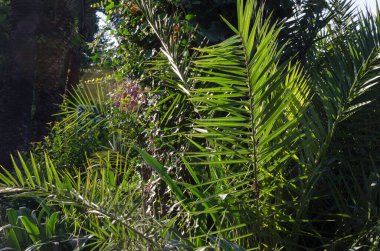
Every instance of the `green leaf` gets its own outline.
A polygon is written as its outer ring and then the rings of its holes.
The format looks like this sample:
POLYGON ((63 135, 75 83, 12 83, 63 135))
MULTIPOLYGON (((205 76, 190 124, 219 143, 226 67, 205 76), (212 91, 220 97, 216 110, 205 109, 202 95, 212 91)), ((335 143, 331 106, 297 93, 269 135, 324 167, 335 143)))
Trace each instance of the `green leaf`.
POLYGON ((185 197, 183 193, 179 187, 176 183, 169 175, 166 171, 164 167, 154 158, 145 151, 135 146, 134 148, 139 152, 142 157, 146 162, 148 164, 156 171, 165 182, 171 190, 176 197, 179 202, 182 203, 185 199, 185 197))
POLYGON ((36 225, 31 221, 29 219, 27 216, 19 216, 19 218, 21 221, 25 229, 29 235, 29 236, 34 243, 35 243, 39 240, 40 236, 40 232, 38 226, 36 225))
POLYGON ((8 244, 9 245, 13 248, 18 251, 22 251, 20 244, 16 235, 13 229, 12 228, 5 230, 5 239, 8 244))
POLYGON ((17 225, 18 217, 16 210, 15 210, 12 208, 8 208, 6 211, 6 216, 7 220, 11 225, 15 226, 17 225))
POLYGON ((46 228, 46 236, 48 237, 52 237, 50 236, 56 235, 56 230, 55 232, 56 226, 57 222, 58 224, 59 216, 59 212, 55 212, 47 219, 46 228))

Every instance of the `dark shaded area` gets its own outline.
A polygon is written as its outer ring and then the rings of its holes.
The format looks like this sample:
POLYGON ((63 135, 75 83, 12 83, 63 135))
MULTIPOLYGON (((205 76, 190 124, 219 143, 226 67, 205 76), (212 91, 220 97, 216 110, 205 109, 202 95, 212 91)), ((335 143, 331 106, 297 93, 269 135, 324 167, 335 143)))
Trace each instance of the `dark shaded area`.
POLYGON ((67 0, 63 1, 57 0, 13 0, 9 3, 3 2, 4 9, 8 8, 9 18, 7 22, 9 35, 2 38, 2 60, 0 74, 2 80, 0 84, 0 164, 10 165, 9 154, 19 150, 27 150, 30 141, 39 141, 48 131, 47 123, 53 120, 52 115, 56 113, 65 91, 79 81, 83 42, 91 39, 96 30, 96 19, 95 12, 90 6, 91 2, 84 0, 73 1, 67 0))
MULTIPOLYGON (((230 28, 221 20, 221 16, 236 26, 235 20, 237 20, 237 14, 236 9, 237 5, 236 0, 205 0, 201 1, 184 1, 183 5, 187 13, 194 16, 194 24, 199 25, 200 33, 208 38, 211 43, 221 42, 232 35, 230 28)), ((260 5, 265 3, 266 16, 272 15, 273 20, 278 20, 280 21, 293 16, 295 5, 295 0, 276 0, 268 1, 258 0, 256 4, 260 5)))
POLYGON ((36 63, 37 34, 40 3, 34 0, 26 0, 22 1, 12 1, 10 7, 11 9, 10 22, 9 54, 7 58, 9 65, 7 66, 7 74, 2 78, 4 79, 1 87, 0 106, 0 159, 9 161, 8 152, 18 148, 22 150, 26 148, 30 137, 31 121, 31 109, 33 98, 33 85, 35 77, 35 71, 34 67, 36 63))

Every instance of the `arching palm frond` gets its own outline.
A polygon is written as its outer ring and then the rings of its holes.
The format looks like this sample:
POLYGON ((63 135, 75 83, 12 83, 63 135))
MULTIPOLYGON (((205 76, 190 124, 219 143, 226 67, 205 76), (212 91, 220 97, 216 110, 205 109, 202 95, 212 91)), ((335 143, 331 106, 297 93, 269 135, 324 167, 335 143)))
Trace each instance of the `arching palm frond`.
POLYGON ((60 110, 62 110, 56 115, 64 117, 60 123, 66 131, 73 128, 78 128, 78 130, 84 132, 88 129, 96 127, 104 124, 112 110, 112 106, 109 95, 112 87, 105 79, 94 79, 80 85, 68 94, 65 98, 60 110))
POLYGON ((60 206, 67 221, 71 223, 74 229, 73 238, 79 238, 88 239, 87 244, 95 249, 127 249, 131 247, 141 250, 145 250, 149 247, 159 248, 160 244, 157 238, 161 235, 157 232, 158 227, 154 221, 144 217, 145 214, 140 211, 140 206, 142 202, 142 188, 131 180, 137 180, 136 172, 128 165, 128 158, 119 155, 115 156, 110 153, 108 155, 97 160, 93 159, 87 163, 88 168, 83 172, 78 170, 74 175, 67 171, 58 170, 47 155, 45 155, 45 165, 41 166, 35 162, 32 154, 30 164, 27 164, 21 156, 14 163, 15 176, 3 168, 0 174, 0 194, 16 195, 20 197, 33 197, 37 196, 44 199, 48 204, 60 206), (88 236, 80 236, 85 231, 88 236))
MULTIPOLYGON (((329 157, 331 150, 337 151, 343 147, 344 142, 333 142, 342 122, 349 119, 374 100, 374 95, 370 93, 380 82, 380 72, 379 13, 377 17, 367 12, 367 15, 360 14, 352 25, 344 25, 332 22, 326 31, 328 35, 317 44, 318 63, 310 70, 314 86, 315 98, 304 117, 306 128, 305 138, 298 156, 301 164, 305 167, 300 175, 306 175, 307 179, 301 185, 304 192, 299 199, 298 219, 302 219, 309 209, 309 204, 318 192, 318 185, 326 173, 332 173, 330 164, 335 160, 329 157)), ((300 224, 295 224, 292 232, 300 234, 300 224)), ((344 16, 351 16, 348 6, 345 13, 340 14, 344 16)))
POLYGON ((194 130, 190 137, 207 139, 209 152, 197 153, 193 157, 205 157, 196 164, 210 165, 216 162, 226 164, 231 171, 244 170, 254 172, 255 186, 254 192, 259 199, 259 191, 266 172, 273 172, 291 156, 291 147, 302 135, 295 133, 298 119, 303 113, 307 104, 309 89, 307 82, 299 66, 287 64, 279 66, 279 59, 281 55, 281 49, 277 48, 277 37, 280 30, 270 25, 270 21, 262 21, 261 11, 256 11, 257 15, 253 18, 254 1, 250 1, 244 6, 243 1, 238 1, 238 28, 234 27, 226 21, 236 35, 220 44, 199 50, 204 53, 195 62, 201 75, 196 79, 201 82, 200 87, 192 91, 191 101, 198 103, 197 109, 202 113, 202 118, 194 121, 194 130), (211 159, 217 156, 216 160, 211 159))
POLYGON ((177 76, 179 80, 175 86, 184 94, 189 94, 190 85, 189 72, 188 61, 189 57, 188 50, 188 46, 181 48, 177 42, 183 40, 179 38, 180 30, 180 24, 175 22, 176 18, 168 16, 161 17, 156 5, 153 4, 152 1, 137 0, 136 3, 142 11, 150 26, 153 30, 157 37, 161 43, 161 52, 165 55, 172 70, 177 76))
MULTIPOLYGON (((333 136, 339 124, 350 117, 362 108, 373 101, 373 99, 369 92, 380 82, 380 54, 379 31, 380 24, 378 18, 370 15, 367 17, 360 15, 356 23, 355 31, 350 27, 339 32, 333 29, 329 29, 330 34, 326 39, 321 41, 325 50, 319 51, 321 63, 311 70, 312 74, 312 79, 314 84, 315 98, 313 103, 305 117, 307 122, 309 132, 305 134, 317 140, 306 140, 302 152, 306 155, 300 155, 303 162, 311 166, 313 169, 324 161, 333 136)), ((335 24, 330 26, 337 27, 335 24)))

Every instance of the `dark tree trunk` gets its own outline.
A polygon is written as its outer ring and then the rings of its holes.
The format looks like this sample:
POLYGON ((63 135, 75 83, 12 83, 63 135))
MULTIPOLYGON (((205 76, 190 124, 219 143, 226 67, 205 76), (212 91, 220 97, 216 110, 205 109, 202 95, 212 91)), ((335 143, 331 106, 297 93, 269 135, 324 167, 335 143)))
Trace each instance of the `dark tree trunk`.
POLYGON ((65 95, 70 91, 72 91, 80 81, 81 60, 81 50, 80 48, 78 49, 71 49, 68 54, 67 61, 66 71, 67 73, 67 77, 65 85, 65 95))
POLYGON ((11 0, 11 24, 10 59, 9 74, 6 81, 1 89, 0 106, 0 162, 5 165, 10 165, 9 153, 15 153, 16 149, 23 150, 27 148, 30 137, 31 129, 31 117, 33 97, 33 85, 35 78, 36 48, 37 47, 36 38, 39 17, 39 0, 11 0))
POLYGON ((74 19, 67 9, 64 1, 60 0, 42 0, 43 4, 41 11, 40 24, 38 32, 39 36, 37 69, 37 76, 34 88, 35 97, 34 102, 35 109, 33 115, 33 140, 38 141, 42 140, 43 136, 47 134, 48 130, 47 124, 55 119, 51 116, 58 112, 58 106, 62 101, 62 96, 64 92, 67 72, 65 68, 67 59, 67 55, 70 49, 74 25, 74 19))
POLYGON ((39 141, 48 133, 48 123, 55 119, 51 116, 58 112, 58 106, 62 101, 62 96, 67 88, 71 87, 79 82, 82 48, 81 40, 90 38, 95 31, 96 23, 95 13, 90 8, 90 2, 83 0, 11 0, 11 32, 8 75, 6 81, 0 81, 0 163, 10 164, 9 153, 13 153, 17 150, 27 150, 30 140, 39 141))
MULTIPOLYGON (((43 6, 41 12, 39 34, 40 41, 38 48, 37 77, 34 90, 35 94, 35 110, 33 114, 33 141, 40 141, 48 132, 48 123, 54 120, 53 114, 59 111, 58 106, 62 101, 62 97, 66 89, 70 89, 79 82, 81 61, 82 54, 81 41, 84 37, 82 25, 85 14, 84 9, 86 7, 90 8, 89 4, 85 5, 84 0, 42 0, 43 6)), ((96 18, 93 23, 96 25, 96 18)))

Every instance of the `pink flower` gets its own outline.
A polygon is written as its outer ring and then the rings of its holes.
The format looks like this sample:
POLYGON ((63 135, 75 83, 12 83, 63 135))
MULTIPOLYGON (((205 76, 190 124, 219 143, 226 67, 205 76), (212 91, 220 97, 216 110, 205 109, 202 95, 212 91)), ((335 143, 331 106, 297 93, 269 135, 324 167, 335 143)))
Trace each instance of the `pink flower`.
POLYGON ((124 112, 136 112, 141 105, 145 100, 145 97, 144 92, 140 86, 137 81, 127 80, 121 84, 116 88, 112 94, 112 100, 113 106, 124 112))

